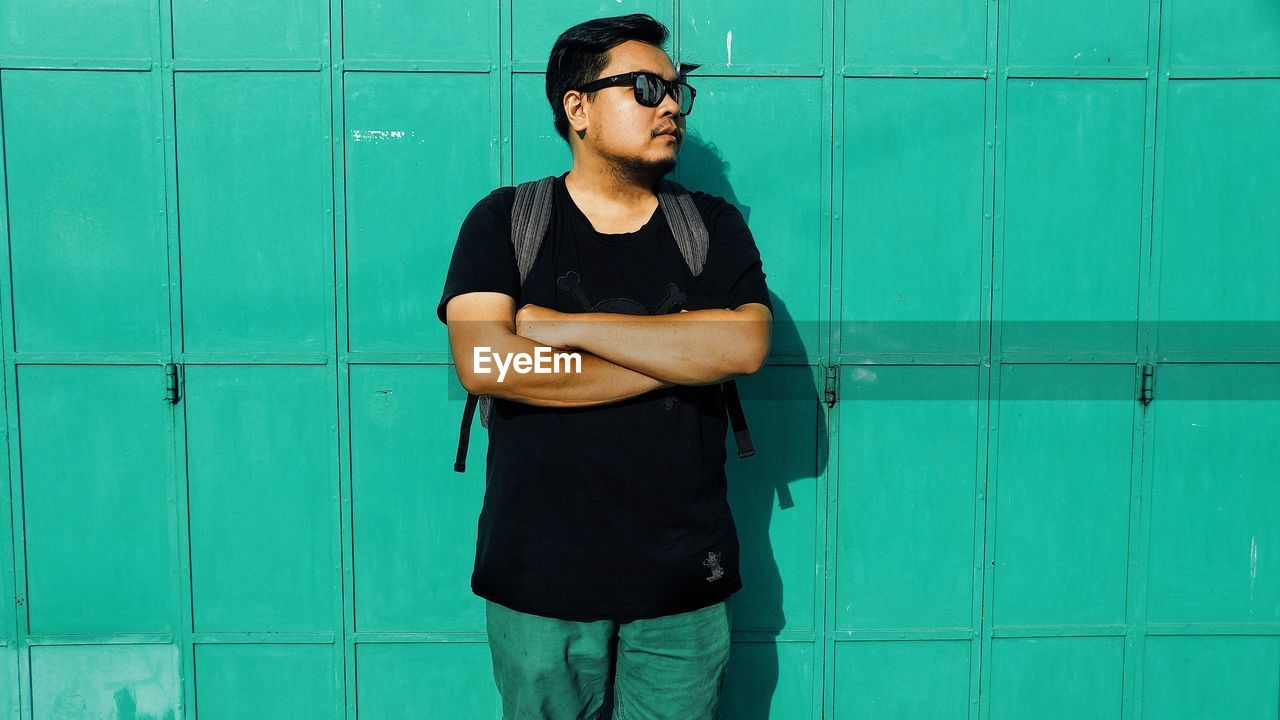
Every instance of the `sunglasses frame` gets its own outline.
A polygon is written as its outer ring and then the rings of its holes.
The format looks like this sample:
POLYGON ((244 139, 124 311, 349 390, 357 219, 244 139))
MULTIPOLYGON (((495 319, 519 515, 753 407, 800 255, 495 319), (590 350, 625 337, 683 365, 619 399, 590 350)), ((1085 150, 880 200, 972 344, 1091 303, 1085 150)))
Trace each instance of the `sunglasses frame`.
POLYGON ((631 85, 636 102, 646 107, 656 107, 661 104, 662 98, 669 95, 675 100, 673 92, 677 86, 682 86, 689 94, 689 111, 679 113, 685 116, 691 114, 696 96, 696 89, 691 85, 681 78, 670 81, 654 73, 646 71, 634 71, 598 79, 573 89, 580 92, 590 92, 608 87, 631 85), (641 98, 641 88, 635 83, 640 76, 646 76, 657 83, 663 90, 656 104, 650 105, 643 102, 641 98))

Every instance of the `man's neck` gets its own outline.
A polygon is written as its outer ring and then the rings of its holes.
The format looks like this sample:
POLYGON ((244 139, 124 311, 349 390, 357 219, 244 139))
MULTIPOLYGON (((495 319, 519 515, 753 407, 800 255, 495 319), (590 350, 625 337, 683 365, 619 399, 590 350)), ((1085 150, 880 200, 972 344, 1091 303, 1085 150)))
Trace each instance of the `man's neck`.
POLYGON ((632 177, 616 168, 597 159, 593 161, 585 158, 576 158, 565 179, 566 187, 571 190, 575 198, 581 198, 593 205, 606 207, 612 206, 620 210, 651 208, 656 197, 652 182, 644 178, 632 177))

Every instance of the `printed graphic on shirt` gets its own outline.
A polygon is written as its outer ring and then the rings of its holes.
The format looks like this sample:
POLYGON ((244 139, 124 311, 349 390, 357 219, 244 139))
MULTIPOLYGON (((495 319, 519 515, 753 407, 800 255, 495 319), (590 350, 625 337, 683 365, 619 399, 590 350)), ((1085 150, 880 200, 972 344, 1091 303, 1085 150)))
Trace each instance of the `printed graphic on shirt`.
POLYGON ((609 312, 634 315, 653 315, 666 314, 675 304, 687 302, 687 297, 674 282, 667 285, 667 295, 657 309, 651 312, 638 302, 628 298, 612 298, 593 304, 580 286, 581 277, 578 272, 570 270, 563 276, 557 279, 557 286, 571 293, 583 307, 584 311, 593 312, 609 312))
MULTIPOLYGON (((587 312, 608 312, 633 315, 655 315, 666 314, 675 304, 684 304, 687 300, 687 296, 676 283, 669 283, 667 287, 667 295, 655 310, 651 312, 637 301, 624 297, 612 298, 596 303, 592 302, 581 287, 581 277, 578 272, 571 270, 557 279, 557 286, 569 292, 587 312)), ((669 394, 663 397, 663 408, 670 411, 678 400, 675 396, 669 394)))
POLYGON ((711 575, 705 579, 710 582, 718 579, 724 575, 723 569, 720 563, 721 554, 709 551, 707 557, 702 564, 711 569, 711 575))

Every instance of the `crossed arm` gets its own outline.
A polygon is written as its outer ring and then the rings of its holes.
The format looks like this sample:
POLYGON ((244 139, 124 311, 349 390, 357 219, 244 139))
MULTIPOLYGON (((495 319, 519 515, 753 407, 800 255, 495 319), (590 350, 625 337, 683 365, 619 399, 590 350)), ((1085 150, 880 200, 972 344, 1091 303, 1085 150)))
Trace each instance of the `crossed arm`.
POLYGON ((734 309, 712 309, 651 316, 639 316, 610 313, 563 313, 529 304, 516 311, 513 298, 502 293, 476 292, 453 297, 446 308, 450 342, 458 376, 467 391, 543 406, 564 407, 602 405, 637 396, 656 389, 678 385, 712 384, 757 372, 769 352, 772 316, 766 305, 751 302, 734 309), (576 353, 582 357, 581 372, 525 373, 507 372, 500 383, 496 372, 476 372, 474 352, 476 347, 488 347, 493 354, 533 353, 540 346, 576 353))

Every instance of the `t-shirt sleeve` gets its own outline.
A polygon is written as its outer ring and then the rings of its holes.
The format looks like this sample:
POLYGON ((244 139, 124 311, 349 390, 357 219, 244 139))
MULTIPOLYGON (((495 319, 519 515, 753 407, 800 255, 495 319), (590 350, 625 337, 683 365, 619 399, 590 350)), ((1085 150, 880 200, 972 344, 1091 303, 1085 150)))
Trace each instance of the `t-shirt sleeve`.
POLYGON ((774 312, 760 254, 752 234, 739 210, 729 202, 716 198, 709 214, 708 229, 710 237, 707 257, 694 294, 688 306, 690 310, 720 308, 735 309, 743 304, 755 302, 763 304, 774 312))
POLYGON ((470 292, 499 292, 518 299, 520 286, 518 269, 510 237, 510 217, 514 196, 514 187, 503 187, 495 190, 475 204, 462 223, 456 242, 437 309, 437 316, 442 323, 446 323, 446 306, 453 297, 470 292))

